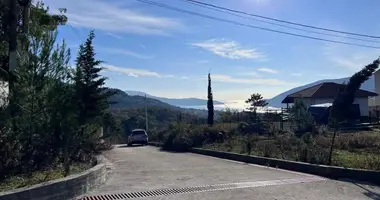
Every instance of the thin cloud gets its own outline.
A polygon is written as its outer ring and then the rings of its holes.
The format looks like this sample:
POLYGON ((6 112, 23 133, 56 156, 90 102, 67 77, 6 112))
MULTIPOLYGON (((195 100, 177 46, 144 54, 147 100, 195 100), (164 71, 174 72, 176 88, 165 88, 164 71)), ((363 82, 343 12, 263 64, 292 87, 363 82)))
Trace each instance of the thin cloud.
POLYGON ((263 72, 275 74, 279 72, 278 71, 273 69, 267 68, 260 68, 256 70, 259 70, 257 71, 263 72))
POLYGON ((266 58, 266 55, 258 51, 257 49, 247 48, 242 47, 240 44, 234 41, 230 41, 214 39, 190 44, 193 46, 198 47, 213 53, 214 54, 225 58, 232 59, 249 59, 262 60, 266 58))
MULTIPOLYGON (((322 49, 322 53, 326 56, 327 60, 331 62, 335 66, 344 68, 348 70, 347 72, 351 74, 351 73, 359 70, 376 59, 380 55, 380 51, 379 50, 375 50, 369 49, 368 50, 360 49, 349 47, 344 47, 344 48, 338 45, 330 44, 325 44, 322 49)), ((344 74, 347 75, 349 74, 344 74)))
POLYGON ((106 33, 106 35, 108 35, 112 37, 117 39, 122 40, 122 37, 112 33, 106 33))
POLYGON ((172 32, 184 29, 184 25, 177 19, 164 17, 160 17, 138 11, 127 6, 127 3, 111 3, 107 1, 95 0, 44 0, 45 4, 48 5, 53 12, 57 12, 58 8, 67 8, 68 23, 76 27, 81 27, 91 29, 100 30, 112 33, 128 33, 148 35, 170 35, 172 32))
POLYGON ((250 84, 262 85, 275 86, 286 85, 290 83, 281 80, 275 79, 265 79, 261 78, 257 79, 249 79, 235 78, 228 75, 218 74, 212 74, 211 77, 212 81, 221 82, 231 83, 250 84))
POLYGON ((145 55, 128 50, 124 49, 111 48, 105 47, 98 47, 98 50, 102 51, 102 52, 114 54, 119 54, 123 55, 137 58, 142 59, 152 59, 155 57, 150 55, 145 55))
POLYGON ((250 71, 250 72, 239 73, 236 75, 245 76, 256 77, 260 77, 262 76, 258 73, 254 71, 250 71))
POLYGON ((300 73, 291 73, 292 76, 302 76, 304 74, 300 73))
POLYGON ((127 68, 120 67, 112 65, 106 64, 101 65, 108 71, 120 73, 131 77, 138 77, 143 76, 152 77, 156 77, 158 78, 163 77, 158 73, 156 72, 143 69, 127 68))

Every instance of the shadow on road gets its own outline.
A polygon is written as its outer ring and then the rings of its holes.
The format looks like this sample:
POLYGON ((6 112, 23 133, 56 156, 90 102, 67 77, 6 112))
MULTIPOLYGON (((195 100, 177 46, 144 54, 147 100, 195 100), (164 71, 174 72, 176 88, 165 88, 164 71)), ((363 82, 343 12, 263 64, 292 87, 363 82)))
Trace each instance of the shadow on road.
POLYGON ((122 145, 117 146, 117 148, 132 148, 143 147, 146 145, 132 145, 130 146, 126 144, 122 145))
MULTIPOLYGON (((355 185, 359 187, 364 190, 366 191, 363 194, 368 197, 374 200, 380 200, 380 193, 376 192, 374 192, 365 187, 364 187, 361 185, 357 183, 352 183, 355 185)), ((371 186, 369 187, 374 187, 372 186, 371 186)))
POLYGON ((189 151, 183 151, 171 150, 163 149, 162 147, 158 149, 159 151, 164 152, 176 154, 185 153, 189 153, 189 151))

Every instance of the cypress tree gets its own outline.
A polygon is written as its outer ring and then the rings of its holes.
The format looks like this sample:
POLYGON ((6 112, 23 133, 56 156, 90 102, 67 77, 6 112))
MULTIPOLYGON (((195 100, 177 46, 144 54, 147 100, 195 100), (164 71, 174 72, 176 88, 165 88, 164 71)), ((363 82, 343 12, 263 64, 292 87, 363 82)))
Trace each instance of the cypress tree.
POLYGON ((329 123, 335 128, 334 131, 330 148, 329 156, 328 161, 331 166, 332 159, 333 147, 335 142, 336 134, 339 128, 339 124, 345 120, 350 116, 350 112, 348 108, 352 105, 355 99, 355 94, 360 88, 363 83, 369 79, 378 68, 380 63, 380 59, 377 59, 370 64, 366 66, 361 70, 353 75, 350 79, 348 83, 342 91, 340 91, 334 101, 330 111, 329 123))
POLYGON ((209 72, 208 77, 208 99, 207 103, 208 113, 208 125, 211 126, 213 125, 214 121, 214 112, 213 97, 211 85, 211 77, 209 72))

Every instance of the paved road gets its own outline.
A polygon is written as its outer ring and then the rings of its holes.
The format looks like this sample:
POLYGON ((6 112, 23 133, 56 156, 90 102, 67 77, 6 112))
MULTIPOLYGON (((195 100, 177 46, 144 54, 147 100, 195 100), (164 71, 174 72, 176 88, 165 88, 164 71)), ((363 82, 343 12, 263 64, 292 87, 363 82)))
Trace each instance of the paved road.
POLYGON ((232 199, 253 199, 262 200, 287 199, 291 200, 300 199, 332 199, 336 200, 357 199, 365 199, 380 200, 380 187, 341 181, 330 180, 315 176, 243 163, 194 154, 188 153, 173 153, 163 152, 154 147, 117 147, 105 154, 112 164, 112 168, 110 177, 106 184, 87 195, 114 194, 137 192, 142 192, 160 189, 177 194, 164 195, 160 195, 153 197, 145 197, 139 198, 152 200, 159 199, 213 199, 217 200, 232 199), (176 192, 164 189, 183 188, 176 192))

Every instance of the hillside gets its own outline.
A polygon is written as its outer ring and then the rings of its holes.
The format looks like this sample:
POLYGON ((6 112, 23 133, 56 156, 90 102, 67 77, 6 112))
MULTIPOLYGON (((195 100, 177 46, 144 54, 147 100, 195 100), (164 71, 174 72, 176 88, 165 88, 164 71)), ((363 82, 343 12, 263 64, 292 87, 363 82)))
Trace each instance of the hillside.
MULTIPOLYGON (((281 102, 284 98, 290 94, 297 92, 306 88, 314 86, 324 82, 328 82, 341 83, 348 82, 350 77, 346 77, 348 78, 334 79, 329 79, 321 80, 305 85, 291 89, 280 94, 276 96, 269 100, 269 104, 268 106, 280 108, 280 107, 284 106, 281 102)), ((362 89, 374 92, 375 90, 374 80, 374 76, 373 76, 363 84, 361 88, 362 89)))
POLYGON ((133 96, 129 95, 123 91, 118 89, 111 89, 111 91, 115 91, 117 93, 109 98, 109 102, 111 103, 110 107, 111 109, 116 108, 141 108, 145 107, 146 104, 147 106, 148 107, 168 108, 173 109, 181 109, 178 107, 176 107, 166 103, 160 101, 156 99, 148 98, 146 98, 142 96, 133 96))
MULTIPOLYGON (((135 96, 145 96, 145 95, 150 98, 155 99, 160 101, 171 105, 180 107, 183 106, 200 106, 207 105, 207 100, 203 99, 193 98, 169 98, 153 96, 149 94, 143 92, 137 91, 125 91, 128 95, 135 96)), ((214 105, 223 104, 225 103, 218 101, 214 100, 214 105)))
MULTIPOLYGON (((145 102, 148 108, 148 109, 155 108, 167 109, 171 110, 175 112, 179 112, 194 115, 200 117, 207 117, 207 110, 187 108, 182 108, 175 106, 169 104, 156 99, 151 98, 147 96, 147 98, 144 97, 146 96, 134 95, 136 96, 129 95, 125 92, 121 90, 117 89, 111 89, 109 90, 114 91, 117 93, 109 98, 110 105, 110 109, 132 109, 145 108, 145 102)), ((215 111, 215 115, 216 119, 218 117, 219 111, 215 111)))

